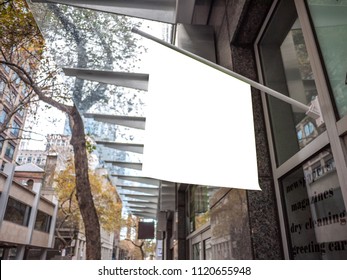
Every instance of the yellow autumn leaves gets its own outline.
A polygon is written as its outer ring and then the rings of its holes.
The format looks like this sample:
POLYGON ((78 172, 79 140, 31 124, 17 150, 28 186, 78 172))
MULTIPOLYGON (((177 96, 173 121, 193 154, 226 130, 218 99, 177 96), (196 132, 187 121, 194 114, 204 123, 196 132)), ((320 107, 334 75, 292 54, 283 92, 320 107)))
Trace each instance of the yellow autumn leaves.
MULTIPOLYGON (((120 228, 122 204, 114 186, 111 183, 106 176, 99 174, 95 171, 89 169, 89 178, 95 206, 98 214, 101 227, 108 232, 113 232, 120 228)), ((73 165, 69 163, 66 168, 59 173, 56 178, 54 187, 57 198, 59 202, 59 206, 60 216, 70 222, 70 223, 81 224, 81 218, 76 197, 75 182, 75 173, 73 165)))

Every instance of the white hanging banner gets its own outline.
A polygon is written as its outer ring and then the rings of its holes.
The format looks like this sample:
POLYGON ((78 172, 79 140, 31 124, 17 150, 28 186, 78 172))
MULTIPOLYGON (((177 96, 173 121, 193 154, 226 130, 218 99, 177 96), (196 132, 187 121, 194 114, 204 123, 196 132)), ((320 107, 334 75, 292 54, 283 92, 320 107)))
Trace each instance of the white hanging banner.
POLYGON ((149 100, 147 104, 143 169, 144 176, 174 182, 233 188, 259 190, 254 129, 250 85, 211 67, 159 44, 153 43, 153 54, 149 62, 151 66, 149 80, 149 100))

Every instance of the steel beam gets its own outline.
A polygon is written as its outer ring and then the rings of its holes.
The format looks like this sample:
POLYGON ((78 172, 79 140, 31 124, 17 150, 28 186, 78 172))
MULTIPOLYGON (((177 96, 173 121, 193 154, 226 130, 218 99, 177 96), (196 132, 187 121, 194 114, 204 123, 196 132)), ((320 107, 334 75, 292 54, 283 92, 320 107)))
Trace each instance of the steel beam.
POLYGON ((137 89, 142 90, 148 90, 148 86, 149 74, 137 73, 119 72, 102 70, 98 70, 77 68, 63 68, 64 74, 67 76, 72 76, 76 77, 80 79, 94 81, 102 83, 115 85, 124 87, 137 89))
POLYGON ((98 140, 95 142, 99 145, 102 145, 106 147, 124 151, 132 152, 142 154, 143 152, 144 145, 143 144, 129 143, 114 142, 106 141, 102 141, 98 140))
POLYGON ((107 0, 32 0, 32 2, 41 2, 45 3, 49 2, 54 3, 58 3, 72 6, 105 12, 112 13, 129 16, 146 19, 164 22, 173 24, 176 23, 176 0, 107 0))
POLYGON ((83 116, 87 118, 92 118, 96 121, 106 123, 119 125, 132 128, 140 129, 144 130, 145 128, 145 119, 144 117, 124 116, 114 115, 104 114, 88 113, 84 113, 83 116))
MULTIPOLYGON (((124 175, 115 174, 111 174, 112 177, 116 177, 120 180, 135 182, 148 185, 159 186, 160 181, 159 180, 145 177, 138 176, 124 175)), ((120 184, 122 184, 121 182, 120 184)), ((117 183, 116 184, 117 186, 117 183)))
POLYGON ((142 163, 132 162, 116 161, 108 160, 104 160, 105 163, 108 163, 118 167, 131 169, 138 170, 142 170, 142 163))

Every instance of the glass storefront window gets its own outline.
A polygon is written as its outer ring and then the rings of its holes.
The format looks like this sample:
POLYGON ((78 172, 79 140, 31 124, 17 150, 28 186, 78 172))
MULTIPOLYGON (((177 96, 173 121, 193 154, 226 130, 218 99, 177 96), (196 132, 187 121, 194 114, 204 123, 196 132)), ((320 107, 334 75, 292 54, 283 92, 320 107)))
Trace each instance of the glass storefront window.
POLYGON ((203 241, 204 245, 204 260, 211 260, 212 258, 212 249, 211 238, 210 238, 208 239, 207 239, 203 241))
POLYGON ((289 251, 292 259, 347 259, 347 234, 346 211, 339 183, 334 160, 331 154, 330 149, 326 149, 306 162, 299 168, 286 176, 280 180, 287 223, 287 228, 289 239, 289 251))
POLYGON ((323 1, 319 0, 308 0, 307 3, 314 27, 315 32, 323 59, 333 95, 335 101, 337 112, 340 117, 347 115, 347 87, 346 83, 347 67, 346 59, 347 55, 347 0, 327 0, 323 1))
MULTIPOLYGON (((281 1, 278 6, 263 35, 259 45, 260 56, 262 65, 264 83, 268 86, 304 104, 310 105, 311 101, 317 97, 317 90, 305 43, 301 26, 296 11, 293 1, 281 1)), ((268 105, 273 137, 275 145, 277 164, 280 165, 308 144, 325 130, 324 126, 318 127, 314 119, 310 118, 301 110, 270 96, 268 98, 268 105)))
POLYGON ((195 260, 200 260, 201 243, 201 242, 198 243, 194 244, 193 244, 192 248, 193 250, 193 254, 192 259, 195 260))
POLYGON ((210 221, 210 209, 209 200, 210 198, 217 188, 213 187, 203 186, 191 186, 189 189, 190 194, 189 195, 190 202, 189 205, 190 233, 198 229, 205 224, 210 221))

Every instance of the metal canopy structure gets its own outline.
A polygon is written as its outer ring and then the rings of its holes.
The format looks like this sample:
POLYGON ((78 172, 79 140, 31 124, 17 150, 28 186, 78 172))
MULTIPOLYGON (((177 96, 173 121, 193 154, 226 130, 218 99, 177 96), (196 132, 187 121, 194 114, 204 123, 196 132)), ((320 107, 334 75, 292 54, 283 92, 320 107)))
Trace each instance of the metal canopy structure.
POLYGON ((117 187, 118 192, 122 198, 124 205, 128 211, 135 215, 139 217, 146 218, 156 219, 156 215, 158 210, 158 204, 159 188, 160 182, 154 179, 134 176, 130 176, 113 174, 112 176, 112 180, 117 187))
MULTIPOLYGON (((116 128, 121 127, 141 131, 145 130, 146 117, 140 115, 136 116, 116 113, 110 109, 92 99, 87 110, 82 111, 86 122, 91 121, 90 126, 95 126, 99 131, 96 143, 101 152, 100 158, 110 171, 112 180, 119 190, 125 207, 133 214, 143 218, 157 219, 157 211, 173 211, 175 206, 175 184, 141 176, 142 164, 141 156, 143 152, 144 146, 141 142, 117 142, 114 137, 108 137, 108 134, 115 134, 116 128), (118 152, 125 152, 132 155, 121 158, 117 158, 118 152)), ((35 3, 56 3, 98 11, 137 17, 171 23, 186 23, 190 24, 194 8, 195 0, 137 0, 131 1, 119 0, 30 0, 35 3)), ((99 61, 107 56, 103 52, 98 59, 94 59, 95 65, 89 63, 82 66, 77 63, 70 63, 74 56, 78 58, 81 47, 77 44, 70 44, 66 40, 71 56, 61 65, 66 76, 70 76, 87 83, 91 81, 106 87, 113 86, 114 94, 111 89, 108 97, 113 98, 116 94, 115 87, 122 87, 128 89, 140 91, 146 91, 148 87, 149 75, 145 73, 134 73, 124 72, 120 69, 116 69, 106 61, 99 61)), ((189 56, 238 78, 245 79, 236 73, 232 73, 217 65, 209 63, 214 55, 204 55, 200 53, 202 47, 208 44, 214 45, 210 37, 194 37, 213 33, 203 32, 199 29, 194 36, 194 25, 185 30, 183 25, 177 25, 176 32, 182 32, 177 41, 178 49, 169 44, 165 45, 179 51, 183 48, 190 50, 182 53, 189 56), (200 56, 206 57, 209 61, 203 60, 200 56), (190 53, 198 53, 199 57, 190 53)), ((91 24, 90 30, 86 27, 87 21, 81 26, 72 32, 83 34, 89 32, 85 39, 88 43, 88 47, 92 48, 93 59, 96 53, 101 51, 100 30, 91 24)), ((254 87, 280 98, 307 111, 314 117, 318 115, 306 105, 291 100, 270 89, 247 79, 245 81, 254 87)), ((45 34, 45 28, 57 28, 52 32, 64 32, 64 26, 50 26, 44 21, 51 17, 39 18, 46 6, 40 4, 39 11, 35 17, 41 25, 41 29, 45 34)), ((71 30, 60 36, 54 36, 53 40, 61 41, 71 36, 71 30)), ((113 29, 107 30, 108 26, 103 26, 107 34, 113 33, 113 29)), ((146 34, 134 29, 137 33, 148 38, 146 34)), ((77 92, 81 96, 86 95, 86 91, 77 92)), ((213 48, 208 47, 209 51, 214 54, 213 48)), ((210 28, 201 26, 198 28, 210 28)), ((86 87, 82 90, 90 90, 86 87)), ((95 92, 91 91, 91 97, 95 92)))
POLYGON ((100 122, 119 125, 124 126, 131 128, 141 129, 144 130, 145 128, 145 117, 124 116, 104 114, 92 113, 86 113, 85 112, 84 117, 89 118, 93 118, 95 121, 100 122))
POLYGON ((85 8, 93 10, 130 16, 145 19, 159 21, 173 24, 178 23, 191 23, 195 2, 195 0, 131 0, 133 1, 125 0, 32 0, 32 2, 45 3, 57 3, 75 6, 76 7, 85 8))
POLYGON ((107 84, 111 84, 119 86, 126 87, 143 90, 148 90, 148 82, 149 76, 148 74, 138 73, 118 72, 102 70, 87 69, 73 68, 63 68, 65 75, 69 76, 73 76, 80 79, 94 81, 107 84))
POLYGON ((127 143, 113 142, 107 141, 103 141, 97 140, 96 143, 100 145, 102 145, 106 147, 123 151, 127 151, 141 154, 143 153, 143 149, 144 145, 143 144, 127 143))
POLYGON ((138 170, 142 170, 142 163, 132 162, 125 162, 119 161, 105 160, 105 163, 109 163, 113 165, 118 167, 131 169, 138 170))
MULTIPOLYGON (((119 174, 111 174, 112 180, 122 198, 124 205, 128 211, 137 216, 146 219, 152 219, 156 220, 158 208, 158 201, 160 181, 155 179, 135 175, 127 174, 129 175, 119 174)), ((83 80, 87 80, 135 89, 144 90, 148 90, 148 83, 149 75, 141 73, 115 72, 111 71, 87 69, 68 68, 64 67, 63 70, 66 76, 72 76, 83 80)), ((105 123, 140 130, 145 130, 145 117, 95 113, 90 113, 86 112, 84 117, 100 123, 105 123)), ((143 154, 144 145, 137 143, 125 143, 112 141, 96 140, 96 145, 114 150, 129 152, 139 154, 143 154)), ((107 159, 107 151, 103 156, 102 160, 108 166, 120 168, 122 170, 135 170, 141 172, 142 168, 142 162, 140 162, 112 159, 107 159)))
MULTIPOLYGON (((59 65, 63 70, 66 76, 82 85, 81 92, 76 93, 82 98, 89 94, 91 98, 95 92, 87 86, 93 83, 109 90, 109 105, 112 99, 117 99, 117 88, 121 87, 127 90, 146 92, 148 88, 149 75, 145 73, 133 73, 117 68, 106 59, 109 54, 102 53, 102 43, 100 33, 113 34, 114 30, 110 25, 103 25, 101 30, 88 21, 79 26, 77 21, 69 25, 59 25, 60 20, 66 12, 71 13, 66 21, 73 20, 73 12, 89 8, 95 17, 102 14, 102 18, 113 15, 123 15, 162 22, 162 26, 166 26, 166 34, 161 37, 167 41, 172 41, 173 29, 182 34, 177 38, 178 45, 194 47, 193 41, 198 38, 199 46, 193 50, 200 54, 199 47, 214 45, 214 40, 202 38, 200 34, 213 34, 212 30, 200 26, 198 32, 194 32, 194 27, 185 30, 181 23, 190 24, 192 19, 195 4, 196 0, 136 0, 132 1, 120 0, 31 0, 32 4, 35 17, 47 42, 53 46, 53 51, 57 52, 60 60, 59 65), (79 64, 73 59, 82 57, 80 51, 84 43, 91 50, 88 64, 79 64), (80 47, 78 42, 69 40, 71 34, 78 34, 85 40, 80 47), (60 53, 55 44, 60 44, 65 39, 67 51, 60 53), (51 17, 42 17, 42 10, 51 13, 51 17), (61 13, 59 17, 49 9, 53 8, 61 13), (55 18, 57 25, 47 21, 55 18), (69 8, 54 4, 61 4, 70 6, 69 8), (74 30, 64 30, 74 26, 74 30), (170 25, 180 23, 175 27, 170 25), (208 32, 201 32, 201 28, 208 32), (50 39, 50 34, 55 34, 50 39), (99 60, 94 58, 98 56, 99 60)), ((124 114, 116 112, 107 105, 95 99, 94 103, 88 104, 87 108, 83 104, 79 108, 85 119, 85 127, 97 131, 95 139, 101 162, 108 168, 112 182, 117 187, 126 209, 133 214, 141 218, 157 219, 157 213, 161 211, 174 210, 175 202, 175 184, 170 182, 162 182, 155 179, 143 177, 141 173, 142 167, 142 155, 144 147, 142 139, 134 141, 118 141, 114 135, 120 130, 132 130, 140 133, 145 130, 146 118, 143 114, 124 114)), ((210 53, 207 57, 214 57, 214 51, 209 49, 210 53)), ((70 90, 76 90, 75 86, 70 90)), ((88 56, 88 51, 84 54, 88 56)))
MULTIPOLYGON (((145 218, 156 219, 158 208, 158 200, 160 181, 151 178, 147 178, 135 175, 111 174, 114 183, 117 187, 119 193, 123 199, 123 203, 128 210, 133 214, 139 217, 145 218)), ((65 75, 70 76, 74 76, 81 79, 95 81, 103 83, 113 84, 119 86, 143 90, 148 90, 148 74, 130 73, 83 69, 63 68, 65 75)), ((85 113, 84 118, 91 118, 95 121, 105 123, 141 130, 145 130, 145 117, 140 117, 116 115, 92 113, 85 113)), ((143 152, 144 145, 136 143, 125 143, 97 140, 97 145, 117 150, 140 154, 144 153, 143 152)), ((123 169, 128 169, 142 171, 142 162, 138 162, 126 161, 103 159, 106 164, 123 169)))

